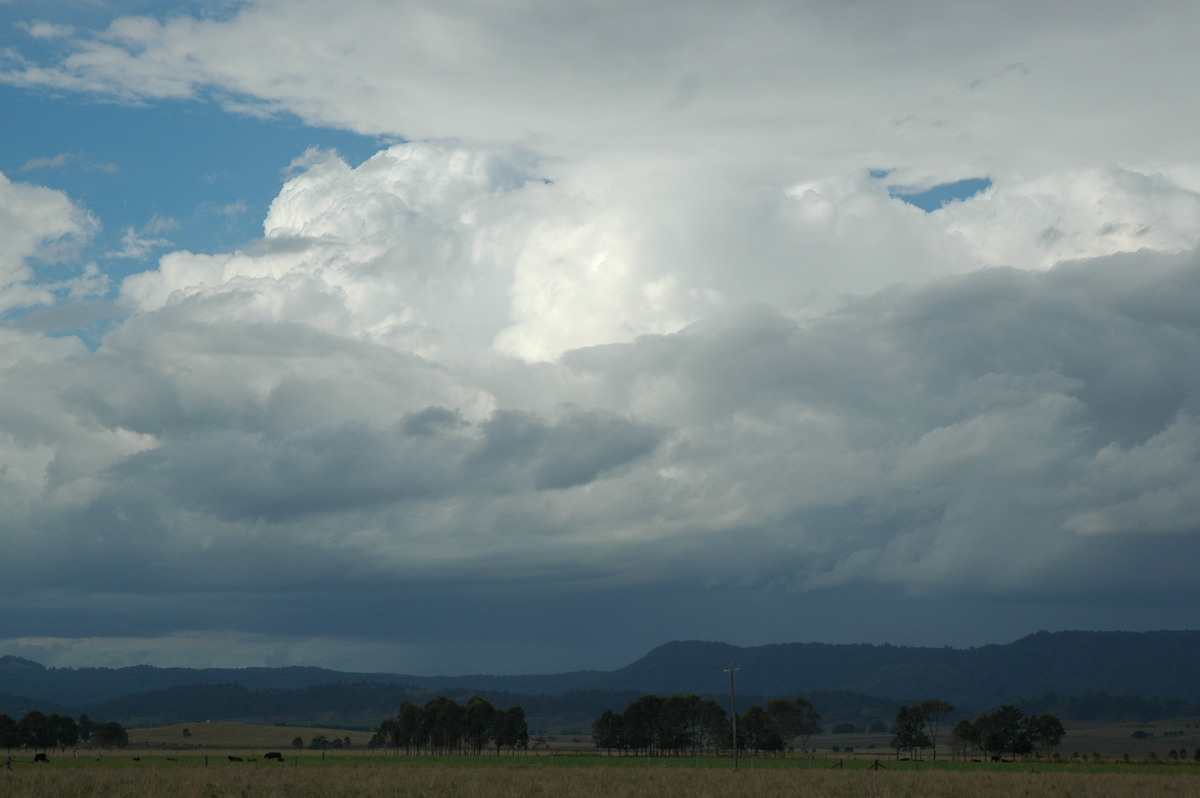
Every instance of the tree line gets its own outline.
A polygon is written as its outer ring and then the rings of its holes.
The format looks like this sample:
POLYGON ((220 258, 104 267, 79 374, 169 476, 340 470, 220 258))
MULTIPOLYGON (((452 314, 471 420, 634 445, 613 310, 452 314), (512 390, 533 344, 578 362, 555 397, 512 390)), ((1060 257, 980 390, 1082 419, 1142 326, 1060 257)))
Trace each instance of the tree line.
MULTIPOLYGON (((611 754, 653 756, 691 756, 720 753, 732 750, 734 727, 729 714, 715 700, 679 694, 664 698, 650 694, 630 702, 623 712, 607 710, 592 722, 592 738, 595 749, 611 754)), ((965 757, 973 753, 1000 758, 1013 758, 1032 753, 1049 756, 1066 734, 1060 719, 1048 713, 1028 716, 1012 705, 1005 705, 993 711, 980 713, 973 721, 963 718, 951 731, 955 752, 965 757)), ((819 733, 821 716, 808 700, 776 698, 751 707, 736 718, 737 749, 765 753, 796 749, 807 752, 812 734, 819 733)), ((904 751, 914 759, 927 749, 936 760, 938 741, 952 716, 954 705, 939 699, 927 699, 916 704, 902 706, 892 722, 891 730, 897 757, 904 751)))
MULTIPOLYGON (((984 758, 1009 758, 1036 753, 1048 757, 1060 743, 1065 733, 1061 720, 1052 714, 1026 715, 1014 705, 1004 705, 993 711, 980 713, 974 721, 963 718, 952 729, 954 752, 963 757, 977 753, 984 758)), ((892 724, 892 747, 896 749, 897 757, 904 751, 915 760, 924 749, 929 749, 934 760, 937 756, 937 741, 941 730, 954 708, 952 704, 936 699, 928 699, 915 705, 901 707, 892 724)))
MULTIPOLYGON (((693 756, 731 750, 733 733, 729 715, 716 701, 692 695, 677 694, 666 698, 647 694, 631 702, 620 714, 608 709, 592 723, 592 737, 595 748, 611 754, 657 756, 693 756)), ((783 752, 796 740, 802 750, 806 750, 809 739, 819 728, 820 716, 809 701, 799 698, 792 700, 779 698, 768 701, 765 708, 756 703, 737 718, 737 742, 739 749, 766 752, 783 752)))
POLYGON ((120 724, 115 722, 95 723, 85 713, 77 721, 70 717, 56 713, 45 714, 37 710, 28 712, 19 721, 0 713, 0 745, 8 750, 24 748, 46 750, 57 748, 64 750, 84 742, 103 747, 124 747, 128 742, 128 734, 120 724))
POLYGON ((450 754, 459 753, 481 754, 485 748, 495 750, 496 755, 505 750, 511 752, 528 747, 529 733, 523 708, 518 705, 505 709, 498 709, 485 699, 475 695, 463 706, 450 697, 440 696, 429 701, 422 707, 411 701, 403 702, 395 715, 383 719, 371 742, 372 746, 390 747, 398 751, 402 748, 408 753, 450 754))
POLYGON ((984 756, 1014 758, 1036 752, 1040 756, 1050 756, 1066 734, 1061 719, 1051 714, 1027 715, 1013 705, 1004 705, 990 713, 981 713, 973 722, 963 718, 953 729, 956 746, 965 754, 977 750, 984 756))

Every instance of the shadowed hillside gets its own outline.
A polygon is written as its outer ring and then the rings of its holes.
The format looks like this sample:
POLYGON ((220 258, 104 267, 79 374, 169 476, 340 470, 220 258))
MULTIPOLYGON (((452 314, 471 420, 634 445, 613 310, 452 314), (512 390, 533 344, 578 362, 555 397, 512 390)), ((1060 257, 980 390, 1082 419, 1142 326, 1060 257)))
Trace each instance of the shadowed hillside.
POLYGON ((1200 695, 1192 664, 1200 660, 1200 632, 1040 632, 1009 644, 966 649, 800 643, 741 648, 718 642, 686 641, 663 644, 629 665, 615 671, 518 676, 421 677, 399 674, 348 673, 316 668, 189 669, 142 666, 123 668, 51 668, 17 657, 0 657, 0 697, 12 716, 36 707, 148 724, 211 718, 265 722, 316 721, 369 724, 405 700, 422 702, 439 693, 464 698, 477 693, 503 704, 523 704, 529 714, 554 727, 581 727, 606 708, 619 709, 641 693, 689 693, 718 698, 728 695, 728 665, 737 665, 737 691, 747 702, 777 696, 821 696, 824 719, 870 720, 887 717, 897 703, 936 696, 964 709, 982 709, 1008 702, 1051 708, 1064 717, 1119 720, 1146 719, 1194 711, 1200 695))

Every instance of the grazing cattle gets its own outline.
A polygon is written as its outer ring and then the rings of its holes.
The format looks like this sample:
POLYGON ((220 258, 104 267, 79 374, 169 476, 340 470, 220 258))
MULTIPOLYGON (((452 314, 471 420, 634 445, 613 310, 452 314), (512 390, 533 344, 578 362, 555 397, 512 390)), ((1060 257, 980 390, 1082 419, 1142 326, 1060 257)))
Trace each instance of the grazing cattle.
POLYGON ((48 763, 49 761, 46 753, 36 753, 33 761, 36 763, 48 763))
POLYGON ((227 759, 231 762, 240 762, 244 761, 242 757, 232 756, 234 755, 229 755, 227 759))
POLYGON ((281 752, 267 752, 264 757, 265 760, 276 760, 281 762, 283 761, 283 757, 281 752))

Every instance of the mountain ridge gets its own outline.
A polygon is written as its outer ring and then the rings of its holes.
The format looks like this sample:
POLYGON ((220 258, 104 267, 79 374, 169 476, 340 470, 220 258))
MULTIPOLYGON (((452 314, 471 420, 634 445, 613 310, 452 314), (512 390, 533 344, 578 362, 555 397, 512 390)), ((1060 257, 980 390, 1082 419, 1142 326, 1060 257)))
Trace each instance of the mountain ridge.
POLYGON ((548 705, 570 695, 573 702, 586 694, 603 703, 603 696, 688 693, 711 696, 729 694, 729 666, 735 666, 737 693, 748 696, 787 696, 840 693, 900 703, 936 697, 963 707, 983 708, 1039 697, 1044 701, 1088 698, 1091 706, 1117 696, 1172 706, 1200 702, 1200 691, 1190 666, 1200 659, 1200 630, 1144 632, 1037 632, 1012 642, 963 649, 875 644, 781 643, 744 647, 716 641, 680 640, 663 643, 627 665, 614 670, 507 676, 483 675, 424 677, 406 674, 345 672, 309 666, 189 669, 141 665, 122 668, 50 668, 21 657, 0 656, 0 694, 55 706, 106 709, 127 718, 178 714, 187 703, 179 696, 208 694, 228 696, 230 684, 257 699, 263 713, 293 718, 297 713, 336 712, 335 702, 353 695, 359 708, 444 692, 546 699, 548 705), (287 710, 289 702, 306 709, 287 710), (169 713, 154 707, 174 707, 169 713), (321 700, 332 704, 322 711, 321 700))

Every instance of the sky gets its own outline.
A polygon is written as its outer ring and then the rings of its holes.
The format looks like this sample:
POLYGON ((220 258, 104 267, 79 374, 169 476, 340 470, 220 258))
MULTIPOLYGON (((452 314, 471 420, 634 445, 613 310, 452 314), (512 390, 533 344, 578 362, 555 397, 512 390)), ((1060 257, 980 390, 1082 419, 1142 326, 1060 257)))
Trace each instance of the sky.
POLYGON ((1200 629, 1200 104, 1195 103, 1200 6, 1190 1, 752 0, 745 2, 266 0, 208 2, 0 0, 0 604, 0 651, 55 665, 311 666, 421 674, 537 673, 622 667, 664 641, 880 643, 964 647, 1007 642, 1041 629, 1200 629))

